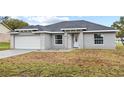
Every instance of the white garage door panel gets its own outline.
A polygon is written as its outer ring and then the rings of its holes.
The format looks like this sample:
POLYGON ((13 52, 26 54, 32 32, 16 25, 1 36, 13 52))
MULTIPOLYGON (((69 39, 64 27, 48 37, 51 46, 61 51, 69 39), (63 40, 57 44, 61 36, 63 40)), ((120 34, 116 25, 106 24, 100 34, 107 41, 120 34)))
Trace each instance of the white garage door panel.
POLYGON ((38 35, 34 35, 36 36, 15 36, 15 48, 18 49, 40 49, 40 36, 38 35))

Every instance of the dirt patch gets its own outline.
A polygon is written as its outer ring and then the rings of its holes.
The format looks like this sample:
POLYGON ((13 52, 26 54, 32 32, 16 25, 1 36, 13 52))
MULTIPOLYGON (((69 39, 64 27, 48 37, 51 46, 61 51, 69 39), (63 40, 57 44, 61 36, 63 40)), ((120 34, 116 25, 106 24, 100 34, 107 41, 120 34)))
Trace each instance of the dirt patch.
POLYGON ((0 60, 0 76, 124 76, 124 52, 122 49, 119 49, 115 50, 76 50, 69 52, 34 52, 18 56, 9 58, 3 59, 0 60))

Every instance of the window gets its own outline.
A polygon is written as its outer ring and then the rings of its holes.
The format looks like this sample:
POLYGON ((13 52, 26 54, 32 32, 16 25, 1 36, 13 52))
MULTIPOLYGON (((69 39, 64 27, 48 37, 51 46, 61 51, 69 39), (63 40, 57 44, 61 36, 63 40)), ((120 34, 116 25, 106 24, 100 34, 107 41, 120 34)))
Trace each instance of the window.
POLYGON ((55 44, 62 44, 62 35, 55 35, 55 44))
POLYGON ((97 44, 103 44, 103 36, 100 34, 94 34, 94 43, 97 44))

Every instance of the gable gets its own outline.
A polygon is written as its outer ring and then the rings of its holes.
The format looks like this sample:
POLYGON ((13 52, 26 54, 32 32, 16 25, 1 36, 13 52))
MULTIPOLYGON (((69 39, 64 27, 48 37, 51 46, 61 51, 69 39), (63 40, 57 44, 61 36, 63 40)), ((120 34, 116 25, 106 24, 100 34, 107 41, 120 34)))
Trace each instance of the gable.
POLYGON ((10 32, 10 29, 9 29, 5 26, 2 24, 0 24, 0 33, 6 33, 10 32))

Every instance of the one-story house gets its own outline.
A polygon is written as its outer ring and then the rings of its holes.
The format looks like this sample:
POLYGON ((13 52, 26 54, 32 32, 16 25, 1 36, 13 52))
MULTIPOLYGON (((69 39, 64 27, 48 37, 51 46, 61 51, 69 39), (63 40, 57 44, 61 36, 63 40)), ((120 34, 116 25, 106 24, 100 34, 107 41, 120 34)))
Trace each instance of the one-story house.
POLYGON ((65 21, 49 25, 45 26, 37 25, 34 26, 34 25, 27 26, 19 29, 15 29, 12 33, 11 31, 11 48, 14 49, 39 49, 43 50, 52 49, 68 49, 75 48, 94 49, 114 49, 116 45, 115 44, 115 39, 116 39, 115 35, 117 30, 113 29, 113 28, 90 22, 82 20, 75 20, 73 21, 65 21))
POLYGON ((9 42, 10 40, 10 36, 11 28, 6 25, 6 24, 2 22, 1 24, 0 22, 0 42, 9 42))

